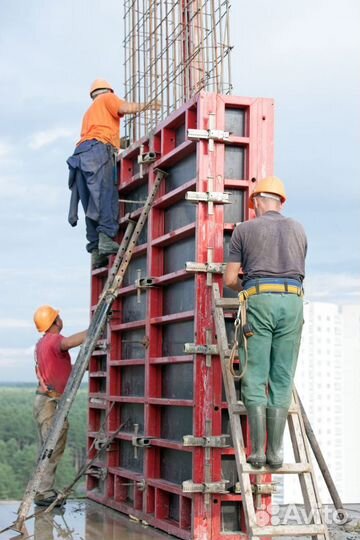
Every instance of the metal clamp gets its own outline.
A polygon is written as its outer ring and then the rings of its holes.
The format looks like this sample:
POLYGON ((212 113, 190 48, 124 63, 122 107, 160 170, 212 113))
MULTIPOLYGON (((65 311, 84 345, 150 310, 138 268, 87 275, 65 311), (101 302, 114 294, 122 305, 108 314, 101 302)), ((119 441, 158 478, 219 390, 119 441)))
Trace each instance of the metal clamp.
POLYGON ((190 140, 211 140, 215 142, 224 142, 229 140, 230 136, 230 132, 222 130, 214 129, 187 129, 187 135, 190 140))
POLYGON ((183 438, 183 446, 192 446, 208 448, 227 448, 230 446, 229 443, 230 435, 210 436, 200 437, 196 437, 192 435, 184 435, 183 438))
POLYGON ((185 267, 186 271, 191 272, 202 272, 216 274, 223 274, 225 270, 226 266, 226 263, 216 263, 210 262, 206 263, 190 262, 186 262, 185 267))
MULTIPOLYGON (((271 495, 277 492, 276 483, 272 482, 273 483, 256 483, 251 485, 251 488, 252 492, 255 496, 258 495, 271 495)), ((241 489, 240 482, 236 482, 234 491, 238 494, 241 494, 241 489)))
POLYGON ((215 343, 215 345, 197 345, 194 343, 185 343, 184 346, 184 353, 187 354, 192 354, 213 355, 218 355, 219 353, 218 347, 215 343))
POLYGON ((196 484, 191 480, 187 480, 182 483, 182 491, 185 493, 193 493, 216 494, 225 494, 230 492, 226 489, 226 485, 230 481, 224 480, 218 482, 202 483, 196 484))
POLYGON ((204 192, 188 191, 185 195, 185 199, 191 202, 197 203, 202 202, 220 204, 231 204, 230 197, 231 193, 225 192, 220 192, 210 191, 204 192))

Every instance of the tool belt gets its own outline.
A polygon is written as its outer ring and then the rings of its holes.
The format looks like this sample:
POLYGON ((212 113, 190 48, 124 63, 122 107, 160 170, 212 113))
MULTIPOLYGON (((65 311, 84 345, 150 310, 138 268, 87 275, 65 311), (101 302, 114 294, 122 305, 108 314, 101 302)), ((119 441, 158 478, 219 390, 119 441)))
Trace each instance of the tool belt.
POLYGON ((263 293, 294 294, 302 297, 304 293, 301 281, 293 279, 277 278, 274 279, 270 278, 262 278, 260 279, 253 279, 248 281, 244 286, 244 290, 239 293, 239 300, 245 299, 251 296, 263 293))
POLYGON ((55 391, 56 390, 49 390, 45 392, 42 392, 38 390, 36 392, 37 395, 41 395, 46 396, 53 399, 58 399, 62 396, 61 395, 60 393, 55 391))

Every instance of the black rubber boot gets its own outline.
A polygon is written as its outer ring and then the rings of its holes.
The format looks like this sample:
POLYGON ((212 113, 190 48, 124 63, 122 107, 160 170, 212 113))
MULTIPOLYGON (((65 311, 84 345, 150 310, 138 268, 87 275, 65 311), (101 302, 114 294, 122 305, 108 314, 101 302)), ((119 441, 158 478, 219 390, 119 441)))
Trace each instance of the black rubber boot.
POLYGON ((247 413, 250 429, 250 435, 252 451, 247 460, 253 467, 258 469, 265 465, 266 460, 264 446, 265 448, 266 428, 266 406, 253 406, 247 406, 247 413))
POLYGON ((284 430, 285 428, 288 415, 288 409, 284 408, 269 407, 266 412, 267 422, 268 442, 266 456, 266 461, 269 466, 274 469, 277 469, 281 467, 283 463, 283 454, 282 447, 284 430))
POLYGON ((99 254, 102 255, 107 255, 116 254, 118 251, 119 247, 120 247, 118 243, 113 240, 108 236, 104 233, 100 232, 99 235, 99 254))

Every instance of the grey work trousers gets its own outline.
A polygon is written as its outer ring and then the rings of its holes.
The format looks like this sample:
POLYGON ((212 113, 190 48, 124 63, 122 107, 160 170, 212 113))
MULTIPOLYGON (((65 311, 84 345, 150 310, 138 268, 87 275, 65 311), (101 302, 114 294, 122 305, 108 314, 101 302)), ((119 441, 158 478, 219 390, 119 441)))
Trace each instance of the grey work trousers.
MULTIPOLYGON (((68 421, 65 420, 64 425, 57 443, 51 457, 48 461, 48 463, 38 488, 38 494, 43 498, 52 495, 52 491, 55 483, 56 470, 58 465, 65 450, 69 425, 68 421)), ((36 395, 34 406, 34 415, 38 428, 40 444, 42 448, 48 433, 52 425, 54 417, 56 412, 58 400, 44 395, 36 395)))

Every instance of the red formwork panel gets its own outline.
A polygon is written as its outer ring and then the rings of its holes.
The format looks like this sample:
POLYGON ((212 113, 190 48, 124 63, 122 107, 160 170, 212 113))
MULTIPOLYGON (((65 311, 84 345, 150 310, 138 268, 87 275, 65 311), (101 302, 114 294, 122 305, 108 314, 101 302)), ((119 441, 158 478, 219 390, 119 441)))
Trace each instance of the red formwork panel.
MULTIPOLYGON (((157 167, 167 172, 125 277, 120 295, 114 304, 106 335, 99 344, 91 360, 89 372, 89 448, 96 437, 110 434, 123 425, 110 449, 101 453, 88 478, 87 494, 89 498, 142 520, 179 538, 201 540, 235 539, 241 533, 246 535, 241 495, 238 491, 234 453, 229 436, 227 447, 201 445, 208 436, 211 445, 217 444, 215 438, 230 432, 219 357, 194 351, 191 347, 216 343, 211 304, 211 285, 215 280, 222 287, 222 274, 205 272, 207 263, 221 263, 226 261, 231 234, 236 223, 249 219, 248 200, 253 180, 273 173, 274 104, 271 99, 238 97, 201 93, 171 115, 150 135, 123 151, 119 166, 119 183, 121 222, 119 240, 125 231, 127 213, 140 213, 141 205, 154 181, 157 167), (139 165, 139 160, 149 152, 156 152, 156 161, 149 165, 139 165), (230 205, 223 202, 223 193, 229 194, 230 205), (207 202, 209 192, 218 194, 207 202)), ((94 309, 107 276, 108 268, 93 271, 91 301, 94 309)), ((270 503, 270 495, 257 495, 256 504, 260 511, 270 503)), ((230 315, 227 322, 231 340, 233 320, 230 315)), ((245 437, 249 451, 250 443, 244 419, 245 437)), ((262 475, 261 483, 269 483, 270 475, 262 475)), ((224 289, 224 295, 232 295, 231 291, 224 289)))

